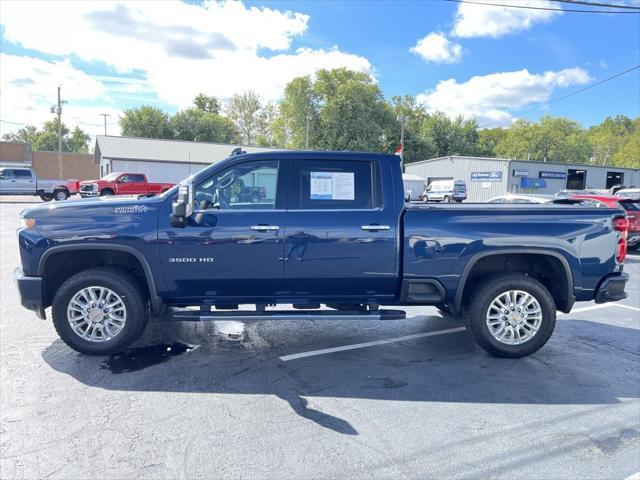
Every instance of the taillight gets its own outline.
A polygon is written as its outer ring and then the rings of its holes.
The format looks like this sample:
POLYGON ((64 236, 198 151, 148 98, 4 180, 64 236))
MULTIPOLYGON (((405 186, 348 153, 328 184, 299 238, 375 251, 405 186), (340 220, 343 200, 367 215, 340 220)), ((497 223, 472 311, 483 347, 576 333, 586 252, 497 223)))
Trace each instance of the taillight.
POLYGON ((627 238, 629 227, 629 222, 628 218, 624 217, 615 217, 613 220, 613 228, 620 233, 620 238, 619 238, 616 250, 616 262, 623 263, 627 253, 627 238))

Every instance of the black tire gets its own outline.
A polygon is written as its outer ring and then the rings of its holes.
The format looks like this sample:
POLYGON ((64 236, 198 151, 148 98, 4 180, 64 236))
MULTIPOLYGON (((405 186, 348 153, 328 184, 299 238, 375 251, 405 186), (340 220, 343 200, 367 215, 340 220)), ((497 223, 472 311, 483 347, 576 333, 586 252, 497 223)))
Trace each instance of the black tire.
POLYGON ((114 194, 113 190, 108 188, 105 189, 104 189, 100 192, 100 196, 110 196, 114 194))
POLYGON ((56 293, 53 301, 52 310, 53 324, 60 338, 70 347, 78 352, 90 355, 108 355, 122 351, 138 339, 145 329, 148 319, 146 295, 140 285, 133 276, 117 268, 109 267, 95 267, 77 273, 63 283, 56 293), (121 297, 126 309, 126 322, 121 331, 110 340, 99 342, 93 342, 84 339, 74 332, 67 318, 67 308, 73 296, 82 289, 91 286, 106 287, 121 297))
POLYGON ((450 203, 450 201, 451 201, 449 196, 444 196, 443 201, 445 203, 450 203))
POLYGON ((64 189, 55 189, 53 192, 53 198, 57 201, 62 201, 68 199, 70 196, 68 190, 64 189))
POLYGON ((535 352, 545 345, 553 332, 556 320, 556 306, 553 298, 545 286, 535 279, 520 273, 505 273, 492 276, 485 280, 482 285, 473 292, 464 310, 464 319, 468 328, 479 345, 490 354, 497 357, 516 358, 527 356, 535 352), (519 345, 509 345, 498 340, 491 334, 485 320, 490 306, 494 299, 502 293, 511 290, 520 290, 530 294, 537 300, 541 308, 542 318, 538 331, 527 341, 519 345))
POLYGON ((48 202, 53 200, 53 195, 51 194, 42 194, 41 196, 40 194, 40 199, 45 202, 48 202))

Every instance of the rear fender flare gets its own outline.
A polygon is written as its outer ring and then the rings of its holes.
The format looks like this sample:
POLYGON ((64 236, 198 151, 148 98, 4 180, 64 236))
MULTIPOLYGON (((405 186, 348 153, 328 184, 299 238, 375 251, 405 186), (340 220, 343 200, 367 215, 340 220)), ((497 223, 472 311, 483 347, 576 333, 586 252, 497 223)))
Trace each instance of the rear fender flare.
POLYGON ((462 303, 465 287, 469 276, 473 268, 478 261, 489 256, 517 254, 532 254, 552 257, 560 261, 562 265, 566 275, 568 283, 568 306, 559 306, 561 311, 567 308, 570 309, 573 303, 570 299, 574 299, 574 284, 572 270, 566 258, 561 254, 555 251, 542 249, 501 249, 497 250, 477 253, 471 257, 465 266, 459 280, 454 299, 453 308, 456 313, 460 312, 462 308, 462 303))

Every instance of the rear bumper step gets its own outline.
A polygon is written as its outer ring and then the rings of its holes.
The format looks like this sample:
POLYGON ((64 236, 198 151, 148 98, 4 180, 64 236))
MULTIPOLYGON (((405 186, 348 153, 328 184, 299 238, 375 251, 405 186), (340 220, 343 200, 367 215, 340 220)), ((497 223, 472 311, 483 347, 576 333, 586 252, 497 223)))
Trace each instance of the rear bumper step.
POLYGON ((401 310, 392 310, 382 309, 370 311, 348 311, 326 310, 303 311, 299 310, 289 311, 278 310, 260 312, 254 311, 210 312, 194 310, 181 310, 173 309, 172 314, 173 320, 182 321, 238 320, 316 320, 320 319, 333 320, 401 320, 406 318, 406 312, 401 310))

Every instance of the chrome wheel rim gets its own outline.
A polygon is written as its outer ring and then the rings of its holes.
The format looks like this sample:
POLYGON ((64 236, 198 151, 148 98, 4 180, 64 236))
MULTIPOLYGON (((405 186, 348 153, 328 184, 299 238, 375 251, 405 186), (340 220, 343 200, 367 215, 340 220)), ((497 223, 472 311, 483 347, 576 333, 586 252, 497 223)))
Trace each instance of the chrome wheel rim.
POLYGON ((486 314, 486 324, 491 335, 501 343, 509 345, 521 345, 531 340, 539 330, 543 319, 541 307, 537 299, 529 293, 521 290, 512 290, 501 293, 491 303, 486 314))
POLYGON ((56 195, 57 200, 62 200, 66 199, 66 193, 62 192, 57 192, 56 195))
POLYGON ((97 343, 106 342, 111 340, 121 333, 126 323, 126 307, 121 297, 116 293, 108 288, 100 286, 89 286, 78 291, 69 302, 67 312, 68 321, 74 333, 84 340, 97 343))

